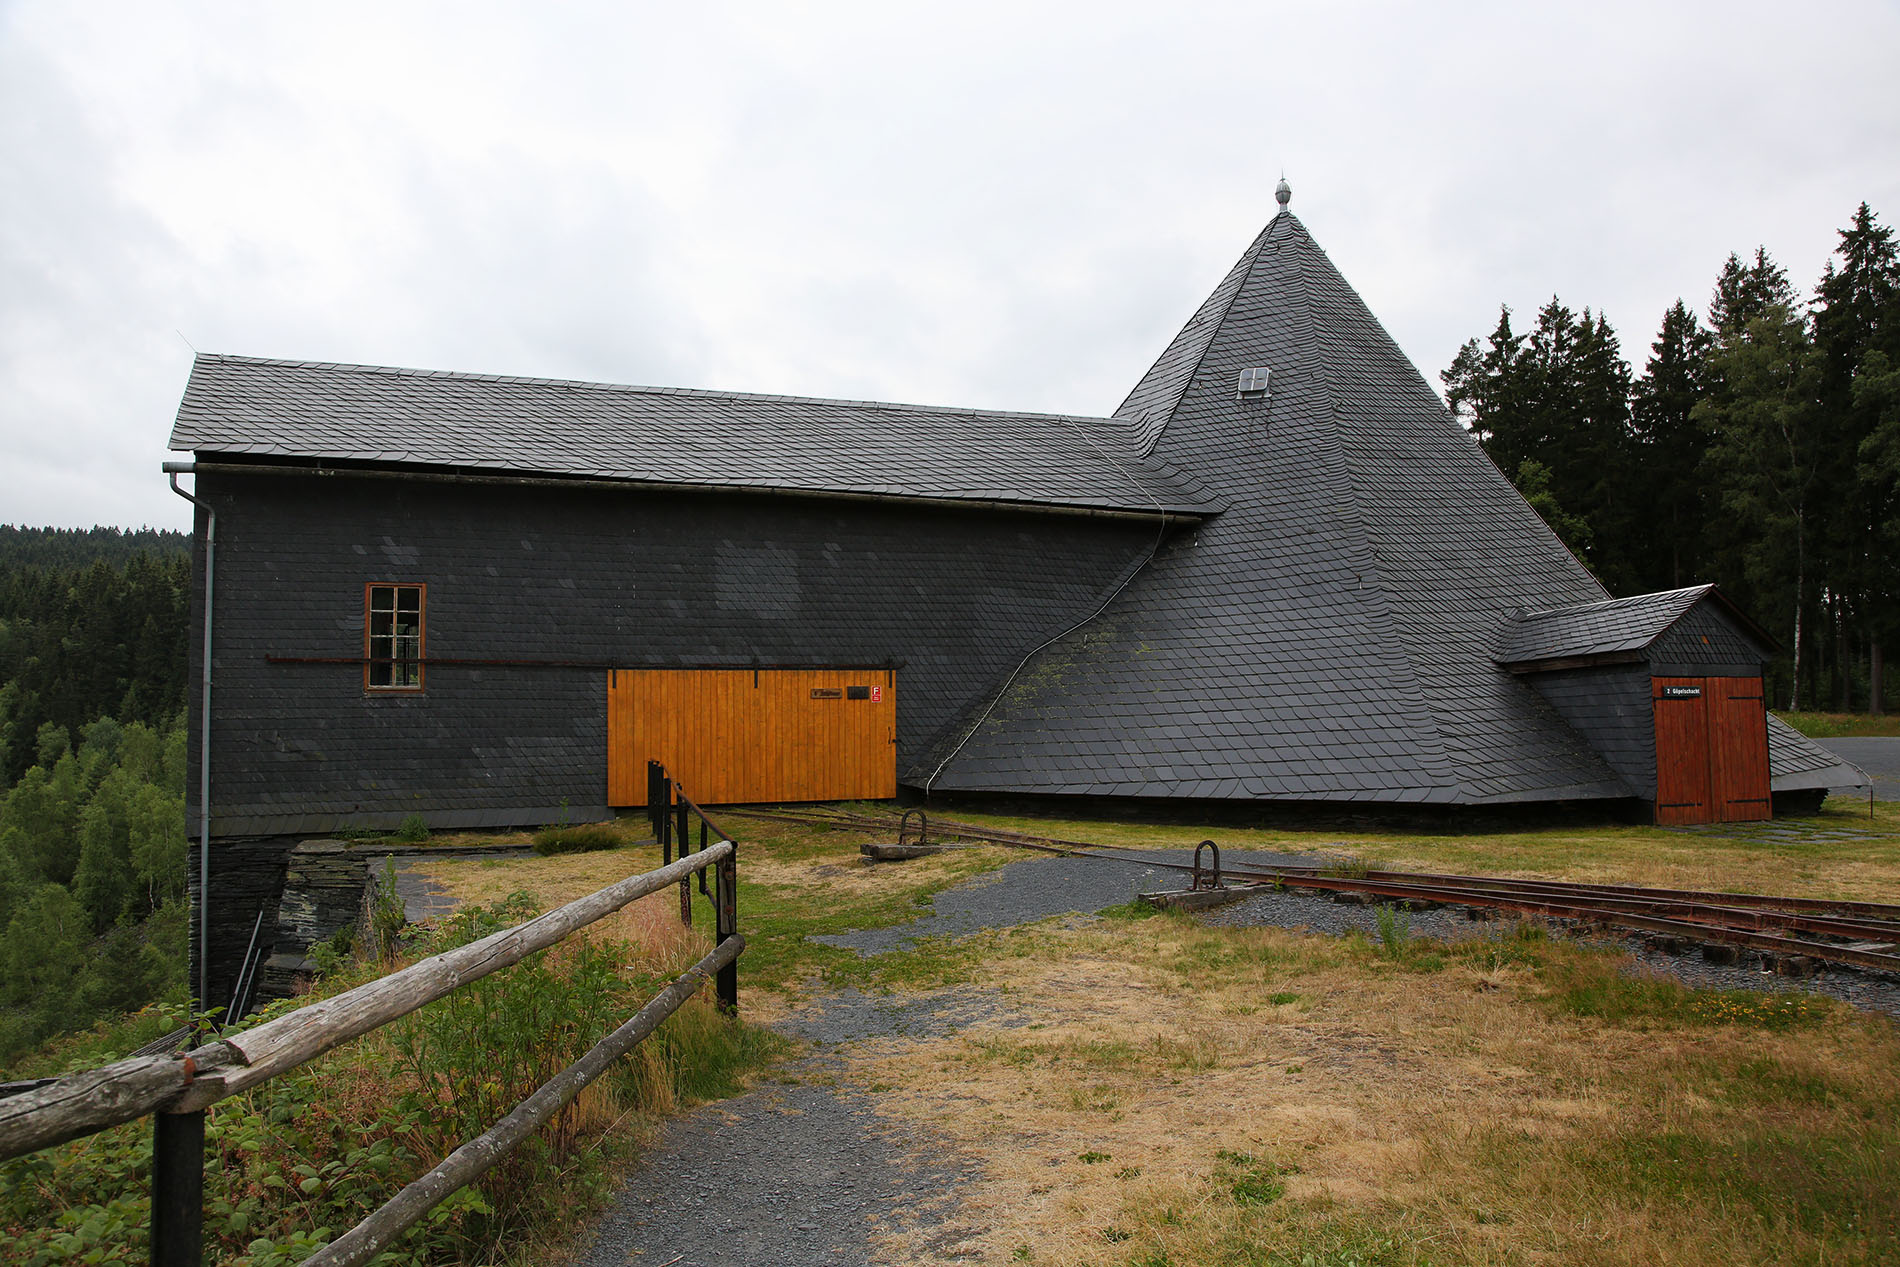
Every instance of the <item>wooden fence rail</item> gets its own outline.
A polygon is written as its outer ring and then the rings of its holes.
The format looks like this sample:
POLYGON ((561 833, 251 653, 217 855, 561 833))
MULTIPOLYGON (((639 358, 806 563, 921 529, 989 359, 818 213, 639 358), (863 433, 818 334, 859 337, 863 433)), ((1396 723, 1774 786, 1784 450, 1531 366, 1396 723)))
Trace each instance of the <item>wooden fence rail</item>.
POLYGON ((735 961, 745 941, 737 934, 714 949, 577 1062, 537 1090, 487 1132, 461 1145, 432 1171, 413 1182, 358 1225, 309 1258, 302 1267, 358 1267, 392 1246, 394 1240, 456 1191, 483 1176, 615 1061, 645 1039, 722 967, 735 961))
MULTIPOLYGON (((722 1011, 737 1011, 736 961, 745 944, 736 927, 736 846, 721 839, 688 855, 682 827, 679 858, 651 871, 630 877, 524 923, 417 962, 399 971, 182 1054, 134 1057, 48 1082, 0 1100, 0 1160, 20 1156, 154 1114, 153 1267, 200 1263, 204 1110, 443 997, 456 989, 521 961, 642 898, 677 882, 684 893, 694 873, 713 872, 716 947, 575 1064, 545 1085, 484 1134, 465 1143, 433 1170, 307 1262, 325 1267, 366 1262, 456 1190, 487 1172, 618 1057, 630 1051, 711 978, 722 1011)), ((692 804, 678 791, 681 807, 692 804)))
POLYGON ((452 992, 456 988, 511 965, 647 895, 732 857, 735 847, 728 841, 617 883, 521 925, 417 962, 409 967, 243 1032, 175 1056, 136 1057, 62 1079, 0 1102, 0 1161, 159 1112, 193 1112, 254 1086, 452 992))

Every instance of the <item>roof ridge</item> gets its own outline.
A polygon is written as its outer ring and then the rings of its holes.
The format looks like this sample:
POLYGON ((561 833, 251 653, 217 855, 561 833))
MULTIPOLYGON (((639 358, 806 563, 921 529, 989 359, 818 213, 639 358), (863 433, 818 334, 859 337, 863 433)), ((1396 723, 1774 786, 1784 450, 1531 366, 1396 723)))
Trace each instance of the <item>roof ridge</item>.
POLYGON ((1586 603, 1568 604, 1545 608, 1527 609, 1520 612, 1516 618, 1521 621, 1549 615, 1577 613, 1647 600, 1656 600, 1694 593, 1699 595, 1716 588, 1714 583, 1701 583, 1696 585, 1679 587, 1673 589, 1619 597, 1608 597, 1586 603))
POLYGON ((1147 435, 1147 425, 1156 415, 1152 408, 1133 421, 1143 431, 1145 441, 1137 451, 1144 458, 1158 446, 1211 350, 1218 332, 1258 267, 1266 245, 1280 221, 1284 219, 1299 224, 1290 211, 1283 210, 1275 215, 1260 231, 1210 295, 1196 309, 1114 411, 1116 417, 1147 381, 1174 345, 1201 317, 1207 306, 1232 279, 1233 284, 1224 302, 1208 322, 1208 330, 1191 367, 1174 391, 1172 400, 1161 413, 1160 424, 1147 435))
POLYGON ((1138 439, 1139 423, 1132 419, 1070 412, 1008 410, 776 393, 612 383, 601 381, 341 362, 262 357, 216 353, 198 353, 197 361, 297 369, 342 371, 392 377, 564 388, 613 394, 680 396, 700 399, 845 406, 876 410, 936 413, 959 417, 1002 417, 1079 424, 1108 424, 1102 430, 1129 435, 1129 454, 1140 458, 1144 452, 1133 442, 1138 439))

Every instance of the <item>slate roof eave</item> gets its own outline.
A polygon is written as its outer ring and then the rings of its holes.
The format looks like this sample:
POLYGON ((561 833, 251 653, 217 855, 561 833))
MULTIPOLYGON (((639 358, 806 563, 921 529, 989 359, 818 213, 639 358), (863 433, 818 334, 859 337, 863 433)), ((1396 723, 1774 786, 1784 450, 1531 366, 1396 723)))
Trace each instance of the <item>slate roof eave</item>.
POLYGON ((1225 507, 1215 498, 1205 505, 1144 507, 1094 503, 1084 500, 1031 499, 998 489, 993 497, 967 494, 950 497, 910 493, 893 486, 822 487, 770 482, 699 483, 606 476, 555 475, 500 466, 453 466, 406 462, 394 457, 381 462, 313 460, 273 461, 272 456, 207 450, 191 450, 198 471, 273 476, 313 475, 458 483, 535 485, 552 488, 621 490, 631 493, 711 493, 746 496, 800 498, 1144 520, 1195 523, 1218 515, 1225 507))

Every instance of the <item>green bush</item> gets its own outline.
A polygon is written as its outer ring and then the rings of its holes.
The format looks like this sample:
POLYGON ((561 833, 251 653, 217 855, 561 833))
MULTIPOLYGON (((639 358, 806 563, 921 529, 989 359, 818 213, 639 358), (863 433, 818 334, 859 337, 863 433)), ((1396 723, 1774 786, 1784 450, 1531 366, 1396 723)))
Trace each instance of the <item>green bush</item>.
MULTIPOLYGON (((236 1267, 291 1267, 385 1201, 438 1157, 492 1125, 518 1101, 620 1024, 702 948, 688 936, 680 944, 646 948, 577 938, 467 986, 384 1029, 210 1109, 204 1216, 206 1260, 236 1267)), ((384 1267, 421 1267, 500 1260, 500 1248, 603 1199, 624 1146, 613 1132, 628 1113, 658 1115, 703 1097, 735 1093, 747 1072, 783 1051, 782 1038, 725 1017, 702 992, 483 1181, 454 1195, 376 1260, 384 1267)), ((151 1126, 141 1121, 0 1164, 0 1263, 45 1267, 71 1262, 143 1264, 147 1256, 151 1126)), ((519 893, 490 906, 462 908, 446 921, 425 949, 438 952, 519 923, 537 913, 531 898, 519 893)), ((311 1000, 280 1001, 248 1021, 253 1025, 311 1000)), ((361 967, 319 987, 326 994, 365 978, 361 967)))
POLYGON ((424 816, 418 813, 409 815, 403 819, 390 838, 402 843, 420 843, 428 841, 430 833, 424 816))
POLYGON ((533 843, 534 851, 542 856, 619 848, 624 841, 617 827, 608 822, 567 826, 547 827, 536 833, 533 843))

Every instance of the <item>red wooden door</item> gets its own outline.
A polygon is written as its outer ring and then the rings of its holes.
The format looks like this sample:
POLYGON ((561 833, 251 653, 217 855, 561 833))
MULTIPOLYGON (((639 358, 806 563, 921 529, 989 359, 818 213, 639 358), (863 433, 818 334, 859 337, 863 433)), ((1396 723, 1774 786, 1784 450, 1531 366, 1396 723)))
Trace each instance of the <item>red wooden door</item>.
POLYGON ((1652 678, 1657 774, 1656 822, 1671 825, 1767 819, 1772 816, 1765 706, 1761 678, 1659 678, 1652 678))
POLYGON ((1711 799, 1708 733, 1707 678, 1652 678, 1652 691, 1657 772, 1656 822, 1667 826, 1714 822, 1711 799))
POLYGON ((1711 678, 1707 687, 1711 778, 1711 806, 1718 821, 1766 820, 1772 816, 1765 702, 1761 678, 1711 678))

